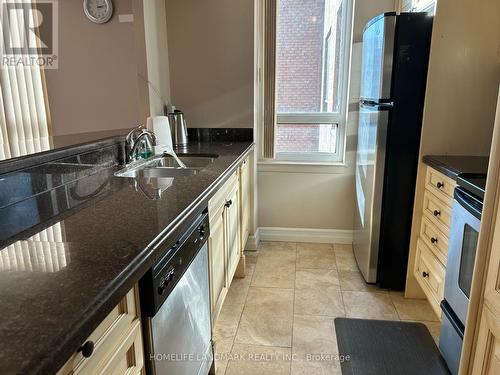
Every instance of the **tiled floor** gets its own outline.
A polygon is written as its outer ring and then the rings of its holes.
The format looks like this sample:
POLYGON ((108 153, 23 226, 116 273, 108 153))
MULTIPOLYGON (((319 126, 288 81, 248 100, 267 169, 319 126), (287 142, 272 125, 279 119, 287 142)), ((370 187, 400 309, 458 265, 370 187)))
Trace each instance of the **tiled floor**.
POLYGON ((247 266, 247 276, 243 279, 234 279, 214 331, 217 374, 238 375, 254 374, 263 375, 294 374, 340 374, 340 365, 335 358, 338 352, 333 318, 343 316, 359 318, 417 321, 425 323, 436 340, 439 333, 438 318, 426 301, 405 299, 402 294, 379 289, 365 284, 357 268, 351 246, 346 245, 313 244, 273 242, 263 242, 257 252, 246 252, 247 266))

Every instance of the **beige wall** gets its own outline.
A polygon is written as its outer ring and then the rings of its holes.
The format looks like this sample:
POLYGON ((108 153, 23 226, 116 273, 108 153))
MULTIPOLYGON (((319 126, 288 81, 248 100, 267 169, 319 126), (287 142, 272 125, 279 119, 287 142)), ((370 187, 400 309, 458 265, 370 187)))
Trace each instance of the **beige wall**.
POLYGON ((166 0, 168 38, 172 102, 185 112, 189 127, 210 127, 214 128, 229 127, 253 127, 253 0, 166 0))
POLYGON ((272 166, 262 163, 258 167, 258 215, 260 227, 280 227, 349 230, 353 229, 355 202, 354 173, 357 139, 358 112, 356 105, 359 99, 359 90, 361 67, 361 43, 355 43, 361 40, 362 33, 365 23, 374 16, 383 12, 394 10, 394 0, 375 1, 367 0, 359 0, 355 2, 353 33, 354 46, 351 67, 351 76, 349 102, 353 104, 348 114, 348 119, 346 127, 346 149, 345 166, 337 167, 306 167, 272 166))
MULTIPOLYGON (((420 156, 431 154, 466 155, 489 155, 500 76, 500 24, 497 19, 500 12, 500 2, 496 0, 483 0, 479 2, 468 0, 438 0, 434 22, 423 122, 420 156)), ((410 271, 413 266, 420 221, 425 170, 425 165, 420 162, 417 179, 417 189, 415 199, 409 265, 410 271)), ((407 296, 423 296, 412 272, 408 272, 407 281, 407 296)))
MULTIPOLYGON (((47 88, 54 135, 58 135, 115 129, 128 128, 144 121, 144 99, 141 95, 137 75, 140 65, 145 66, 145 56, 137 42, 143 43, 144 37, 138 39, 135 22, 119 23, 119 14, 133 14, 137 6, 137 0, 114 0, 115 14, 109 23, 102 25, 93 24, 85 17, 81 1, 59 1, 59 69, 46 71, 47 88)), ((142 24, 140 18, 138 23, 142 24)))
POLYGON ((490 149, 496 102, 500 77, 500 25, 498 18, 500 11, 500 2, 496 0, 483 0, 479 2, 468 0, 439 0, 434 23, 422 132, 421 154, 447 154, 488 155, 490 149))
POLYGON ((145 44, 146 44, 147 69, 149 84, 149 90, 150 112, 153 115, 164 115, 164 106, 170 102, 170 77, 166 18, 165 0, 146 0, 144 3, 145 44))
POLYGON ((266 227, 333 229, 352 229, 353 213, 353 187, 351 174, 321 173, 311 173, 265 172, 259 171, 259 227, 266 227))

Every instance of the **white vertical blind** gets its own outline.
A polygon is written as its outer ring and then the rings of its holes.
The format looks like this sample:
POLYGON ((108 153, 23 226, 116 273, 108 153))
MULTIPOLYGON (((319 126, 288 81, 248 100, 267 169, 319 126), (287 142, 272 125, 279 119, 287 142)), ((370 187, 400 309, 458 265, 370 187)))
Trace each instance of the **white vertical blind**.
MULTIPOLYGON (((14 67, 0 66, 0 160, 47 150, 50 148, 49 133, 48 113, 43 82, 43 70, 37 65, 26 67, 20 64, 14 67)), ((3 14, 5 0, 0 0, 0 14, 2 46, 13 44, 23 46, 27 55, 28 49, 28 35, 23 29, 22 12, 11 12, 8 16, 3 14), (10 31, 3 33, 5 27, 10 31)), ((26 7, 31 7, 31 2, 24 0, 9 0, 10 3, 22 4, 26 7)), ((30 22, 34 25, 34 14, 30 10, 29 15, 30 22)), ((0 52, 0 57, 2 60, 5 52, 3 48, 0 52)))
POLYGON ((277 10, 277 0, 265 0, 265 6, 264 55, 265 59, 264 74, 264 115, 263 138, 263 157, 271 159, 275 157, 275 137, 276 115, 275 100, 276 92, 275 86, 276 78, 276 32, 277 10))
MULTIPOLYGON (((0 160, 16 157, 50 149, 49 134, 49 120, 45 94, 43 70, 37 65, 28 68, 20 64, 14 67, 0 66, 0 160)), ((10 270, 25 271, 56 272, 68 264, 66 246, 64 242, 62 225, 58 223, 42 231, 27 240, 19 241, 0 251, 0 271, 10 270)), ((2 62, 5 53, 4 46, 13 43, 17 46, 22 45, 27 55, 28 49, 28 35, 23 28, 23 12, 13 12, 4 18, 4 5, 7 0, 0 0, 0 58, 2 62), (4 33, 4 28, 8 29, 8 33, 4 33)), ((21 4, 31 10, 32 2, 28 0, 9 0, 9 3, 21 4)), ((30 11, 29 16, 30 24, 34 24, 34 14, 30 11)))

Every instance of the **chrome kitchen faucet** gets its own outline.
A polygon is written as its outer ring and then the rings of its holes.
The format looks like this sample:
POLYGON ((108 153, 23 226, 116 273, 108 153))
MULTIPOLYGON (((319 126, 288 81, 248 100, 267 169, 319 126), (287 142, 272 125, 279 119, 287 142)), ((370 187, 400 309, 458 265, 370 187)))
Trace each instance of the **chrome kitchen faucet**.
MULTIPOLYGON (((153 131, 146 129, 139 125, 138 127, 129 132, 126 138, 126 146, 128 150, 126 164, 129 164, 140 159, 147 159, 155 154, 155 148, 157 145, 155 133, 153 131)), ((186 168, 185 164, 179 159, 174 150, 170 147, 162 146, 160 151, 164 154, 172 156, 181 168, 186 168)))
POLYGON ((127 150, 130 150, 127 154, 127 164, 135 161, 141 158, 146 159, 154 154, 154 146, 156 146, 156 138, 155 133, 140 126, 127 133, 126 142, 127 150))

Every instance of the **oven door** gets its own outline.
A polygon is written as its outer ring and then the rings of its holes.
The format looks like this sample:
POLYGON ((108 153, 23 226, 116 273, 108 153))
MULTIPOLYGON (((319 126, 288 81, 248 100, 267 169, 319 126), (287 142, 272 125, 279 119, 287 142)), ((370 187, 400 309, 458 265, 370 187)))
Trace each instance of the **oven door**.
POLYGON ((480 224, 482 204, 460 188, 456 188, 455 193, 455 199, 452 211, 452 218, 446 275, 444 296, 446 301, 464 326, 465 325, 475 260, 480 224))

